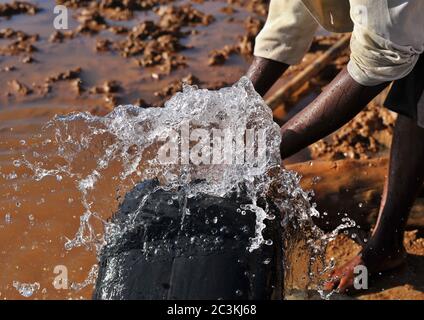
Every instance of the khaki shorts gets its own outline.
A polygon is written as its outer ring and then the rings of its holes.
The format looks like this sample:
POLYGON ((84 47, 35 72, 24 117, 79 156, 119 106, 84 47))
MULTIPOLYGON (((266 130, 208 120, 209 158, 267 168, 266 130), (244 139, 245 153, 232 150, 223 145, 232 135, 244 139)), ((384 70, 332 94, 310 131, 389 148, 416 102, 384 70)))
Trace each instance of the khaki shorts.
POLYGON ((424 127, 424 57, 422 54, 412 72, 407 75, 406 77, 394 82, 387 98, 384 105, 391 110, 415 120, 420 127, 424 127))

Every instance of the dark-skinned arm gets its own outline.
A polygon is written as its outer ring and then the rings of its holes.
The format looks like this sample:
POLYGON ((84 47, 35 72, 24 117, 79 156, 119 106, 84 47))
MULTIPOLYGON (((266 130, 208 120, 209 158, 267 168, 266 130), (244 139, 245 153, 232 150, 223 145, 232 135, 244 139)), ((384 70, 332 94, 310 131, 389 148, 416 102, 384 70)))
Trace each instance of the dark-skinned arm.
POLYGON ((313 102, 297 114, 281 127, 282 136, 281 151, 282 159, 286 158, 294 154, 313 143, 325 137, 340 128, 354 117, 375 97, 385 88, 387 87, 388 83, 381 84, 376 86, 364 86, 356 82, 349 74, 345 67, 337 76, 313 102))
POLYGON ((247 77, 251 80, 256 91, 263 97, 273 85, 281 76, 289 66, 286 64, 268 59, 259 57, 255 57, 251 65, 246 74, 247 77))

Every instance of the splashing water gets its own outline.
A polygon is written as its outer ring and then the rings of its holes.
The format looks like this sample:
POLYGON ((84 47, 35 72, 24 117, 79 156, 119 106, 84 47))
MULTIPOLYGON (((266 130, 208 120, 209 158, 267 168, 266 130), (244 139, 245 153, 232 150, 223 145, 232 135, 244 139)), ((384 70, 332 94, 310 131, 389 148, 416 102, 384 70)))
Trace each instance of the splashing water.
POLYGON ((21 283, 17 281, 15 281, 13 282, 13 286, 17 291, 18 289, 19 294, 27 298, 31 297, 32 295, 40 289, 40 285, 38 282, 32 283, 21 283))
POLYGON ((253 251, 264 245, 272 245, 272 241, 263 237, 265 222, 276 218, 269 210, 258 205, 258 200, 270 197, 282 213, 284 233, 286 286, 291 287, 295 277, 293 265, 299 263, 299 251, 306 252, 302 258, 306 268, 307 280, 302 288, 306 288, 315 280, 313 274, 320 274, 329 268, 324 261, 325 246, 341 229, 352 226, 353 222, 347 220, 332 233, 326 235, 313 224, 311 216, 320 215, 310 203, 310 195, 299 187, 300 176, 281 167, 280 146, 281 139, 279 126, 273 122, 272 112, 257 93, 248 78, 243 78, 233 86, 215 91, 199 89, 195 86, 186 86, 166 103, 164 108, 140 108, 136 106, 120 106, 104 117, 83 113, 74 113, 64 116, 57 116, 44 127, 42 132, 26 143, 33 148, 14 161, 14 167, 24 166, 31 171, 34 180, 54 179, 59 185, 68 184, 78 191, 81 204, 80 225, 74 237, 66 240, 65 249, 70 250, 81 246, 99 251, 106 242, 112 241, 133 227, 131 220, 125 225, 118 225, 108 221, 122 196, 140 181, 157 179, 160 185, 154 189, 171 190, 184 187, 188 198, 201 194, 223 197, 242 188, 247 194, 249 202, 240 206, 240 215, 249 210, 256 214, 256 231, 248 250, 253 251))
POLYGON ((98 265, 93 265, 89 272, 89 273, 87 277, 83 282, 79 283, 72 282, 70 287, 73 291, 74 290, 78 291, 92 284, 94 284, 98 275, 98 269, 99 269, 98 265))

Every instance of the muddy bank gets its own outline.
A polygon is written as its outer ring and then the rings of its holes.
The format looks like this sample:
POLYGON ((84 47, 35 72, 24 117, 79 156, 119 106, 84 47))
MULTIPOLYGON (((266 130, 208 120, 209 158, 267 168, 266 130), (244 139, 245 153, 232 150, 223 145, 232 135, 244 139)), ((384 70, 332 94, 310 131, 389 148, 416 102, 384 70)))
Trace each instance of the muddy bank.
MULTIPOLYGON (((327 250, 327 260, 335 258, 336 266, 341 266, 355 256, 361 250, 361 245, 365 244, 376 221, 388 163, 388 158, 376 158, 367 160, 311 161, 311 162, 289 165, 289 169, 299 172, 303 177, 301 184, 305 190, 314 190, 313 201, 317 202, 317 208, 321 213, 321 217, 315 219, 316 224, 325 230, 331 231, 341 223, 341 219, 345 217, 351 218, 358 224, 354 228, 348 229, 331 242, 327 250)), ((422 275, 424 271, 424 194, 421 193, 414 206, 407 224, 407 231, 404 238, 404 244, 408 254, 406 264, 402 267, 393 271, 376 275, 371 279, 369 291, 354 294, 354 298, 365 299, 424 299, 424 283, 422 275)))
MULTIPOLYGON (((408 253, 406 264, 397 269, 392 271, 374 275, 370 280, 368 291, 356 293, 350 297, 362 300, 424 300, 424 282, 422 276, 424 269, 424 239, 422 231, 416 230, 406 232, 404 239, 404 244, 408 253)), ((335 241, 331 243, 327 251, 327 258, 334 257, 336 260, 336 265, 340 266, 348 261, 352 258, 359 252, 361 247, 346 235, 341 235, 335 241)))

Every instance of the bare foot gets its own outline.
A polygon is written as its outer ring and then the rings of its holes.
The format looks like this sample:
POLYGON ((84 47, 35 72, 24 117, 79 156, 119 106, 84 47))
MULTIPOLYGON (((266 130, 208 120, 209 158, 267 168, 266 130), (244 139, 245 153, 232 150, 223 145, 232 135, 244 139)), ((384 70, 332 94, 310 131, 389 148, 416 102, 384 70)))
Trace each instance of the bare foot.
POLYGON ((330 276, 330 279, 325 283, 324 288, 325 290, 330 291, 335 289, 339 292, 345 292, 353 286, 355 277, 357 275, 354 271, 356 266, 362 265, 366 267, 370 275, 374 273, 387 271, 398 267, 403 264, 406 257, 406 251, 403 247, 397 250, 393 250, 390 254, 387 249, 388 248, 378 250, 370 244, 365 247, 361 253, 339 268, 335 269, 330 276))
POLYGON ((331 274, 329 280, 325 283, 324 288, 327 292, 335 289, 340 292, 344 292, 349 288, 353 286, 354 280, 355 275, 354 270, 356 266, 364 264, 361 255, 358 255, 345 264, 339 268, 336 268, 331 274))

